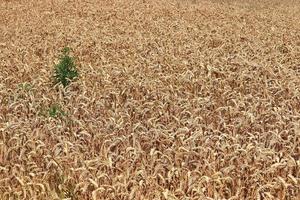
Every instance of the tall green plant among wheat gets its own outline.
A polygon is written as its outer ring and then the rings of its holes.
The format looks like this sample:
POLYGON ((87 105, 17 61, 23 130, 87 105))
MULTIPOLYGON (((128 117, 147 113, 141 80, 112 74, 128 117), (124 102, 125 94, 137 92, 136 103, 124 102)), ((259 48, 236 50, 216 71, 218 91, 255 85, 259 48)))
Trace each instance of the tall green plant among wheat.
POLYGON ((78 71, 75 65, 75 62, 74 58, 69 55, 70 52, 70 48, 64 48, 62 53, 60 56, 60 61, 56 66, 55 64, 54 73, 54 83, 57 84, 61 84, 65 87, 69 85, 71 82, 73 80, 78 77, 78 71))

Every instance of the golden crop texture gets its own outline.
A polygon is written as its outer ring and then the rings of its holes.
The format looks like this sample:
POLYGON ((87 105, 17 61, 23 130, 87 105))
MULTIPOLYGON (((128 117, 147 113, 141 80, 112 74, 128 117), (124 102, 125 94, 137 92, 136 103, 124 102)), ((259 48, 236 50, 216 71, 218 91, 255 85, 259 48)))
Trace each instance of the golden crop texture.
POLYGON ((242 199, 279 200, 300 200, 300 2, 291 0, 231 0, 37 0, 0 0, 0 199, 42 199, 96 200, 100 199, 123 200, 176 200, 242 199), (54 66, 58 61, 58 56, 64 47, 71 47, 79 73, 78 79, 67 87, 54 87, 51 81, 54 66))

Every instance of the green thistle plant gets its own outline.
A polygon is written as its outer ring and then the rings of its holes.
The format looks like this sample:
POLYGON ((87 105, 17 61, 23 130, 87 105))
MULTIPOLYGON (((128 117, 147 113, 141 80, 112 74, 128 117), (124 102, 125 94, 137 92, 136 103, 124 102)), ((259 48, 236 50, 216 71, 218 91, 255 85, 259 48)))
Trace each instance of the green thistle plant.
POLYGON ((59 105, 54 104, 53 106, 52 104, 48 110, 48 115, 53 118, 61 117, 66 115, 65 113, 59 105))
POLYGON ((69 56, 70 48, 66 47, 67 48, 64 48, 61 56, 60 57, 60 61, 56 66, 55 64, 54 75, 54 83, 56 84, 60 83, 61 84, 65 87, 69 85, 71 82, 73 80, 78 77, 78 71, 76 68, 74 58, 69 56))

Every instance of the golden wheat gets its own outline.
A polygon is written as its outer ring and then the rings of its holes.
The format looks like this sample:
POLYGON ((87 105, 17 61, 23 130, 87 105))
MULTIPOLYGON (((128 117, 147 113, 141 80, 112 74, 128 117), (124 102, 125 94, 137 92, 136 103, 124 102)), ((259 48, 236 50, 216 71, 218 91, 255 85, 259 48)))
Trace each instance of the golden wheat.
POLYGON ((14 1, 6 0, 0 2, 0 199, 167 199, 285 199, 295 200, 300 198, 300 7, 299 1, 285 0, 252 1, 244 0, 183 1, 169 0, 98 0, 78 1, 56 0, 30 0, 14 1), (52 71, 62 47, 70 46, 77 61, 80 77, 67 88, 53 87, 51 83, 52 71), (56 118, 47 115, 47 108, 58 103, 67 115, 56 118))

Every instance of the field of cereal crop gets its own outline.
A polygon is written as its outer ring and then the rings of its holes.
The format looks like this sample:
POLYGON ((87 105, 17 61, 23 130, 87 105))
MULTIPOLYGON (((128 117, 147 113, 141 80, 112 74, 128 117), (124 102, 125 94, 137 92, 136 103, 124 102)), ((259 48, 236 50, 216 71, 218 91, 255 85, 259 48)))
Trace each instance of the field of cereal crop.
POLYGON ((293 0, 135 0, 1 0, 0 5, 0 199, 35 199, 96 200, 100 199, 123 200, 154 200, 199 200, 220 199, 300 200, 300 1, 293 0), (66 87, 53 84, 53 70, 64 47, 71 48, 70 55, 75 58, 79 77, 66 87))

